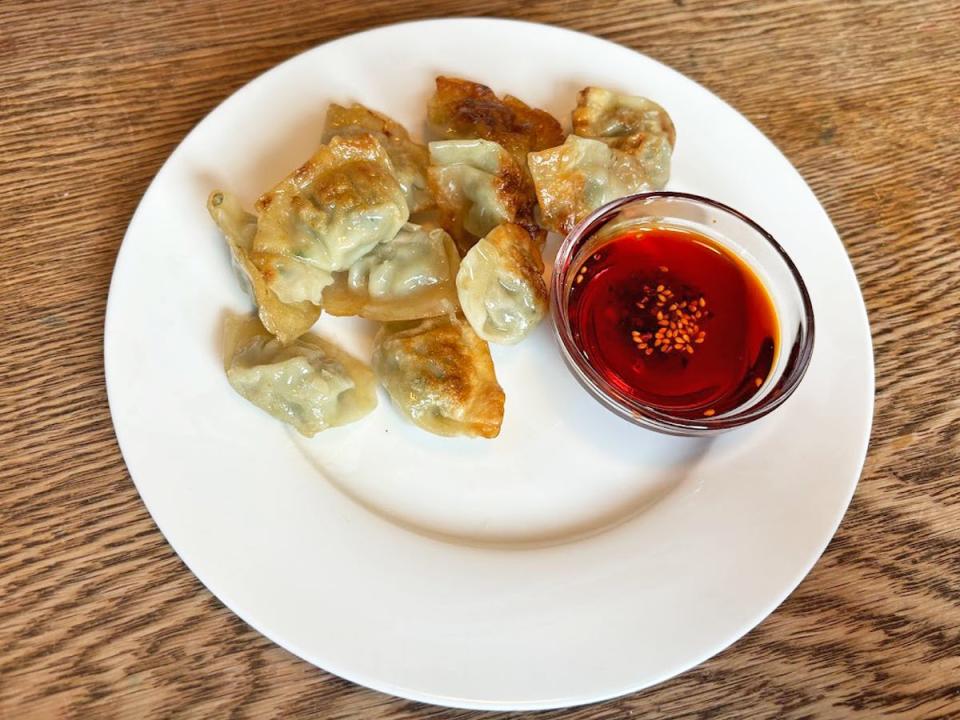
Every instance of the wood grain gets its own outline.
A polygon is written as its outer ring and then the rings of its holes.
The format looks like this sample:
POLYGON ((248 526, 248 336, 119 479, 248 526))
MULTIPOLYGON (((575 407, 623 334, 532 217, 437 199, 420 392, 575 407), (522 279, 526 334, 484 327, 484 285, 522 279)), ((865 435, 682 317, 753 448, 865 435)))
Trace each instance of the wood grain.
POLYGON ((434 708, 381 695, 319 671, 278 648, 236 619, 185 569, 153 524, 132 485, 114 440, 104 389, 101 348, 103 316, 112 265, 127 222, 152 176, 189 128, 233 90, 284 58, 344 33, 420 17, 475 14, 509 16, 563 25, 612 39, 651 55, 699 81, 744 112, 799 168, 831 214, 851 254, 870 311, 877 362, 877 414, 868 462, 850 511, 822 560, 789 600, 757 629, 722 655, 659 687, 605 704, 537 715, 543 718, 960 718, 960 352, 960 5, 951 0, 852 2, 545 1, 528 3, 409 0, 309 3, 5 3, 0 4, 0 216, 3 220, 0 369, 0 718, 470 718, 511 716, 434 708))

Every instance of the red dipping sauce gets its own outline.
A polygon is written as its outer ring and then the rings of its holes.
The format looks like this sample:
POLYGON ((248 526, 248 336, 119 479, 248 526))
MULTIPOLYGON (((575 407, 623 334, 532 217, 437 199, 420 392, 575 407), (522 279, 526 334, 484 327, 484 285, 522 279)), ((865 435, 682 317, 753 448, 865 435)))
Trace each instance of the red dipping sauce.
POLYGON ((574 278, 567 305, 573 338, 588 362, 612 385, 635 400, 678 417, 693 418, 719 415, 744 403, 760 389, 775 363, 779 335, 776 311, 767 290, 752 269, 737 256, 702 234, 684 230, 651 227, 627 230, 599 247, 570 275, 574 278))

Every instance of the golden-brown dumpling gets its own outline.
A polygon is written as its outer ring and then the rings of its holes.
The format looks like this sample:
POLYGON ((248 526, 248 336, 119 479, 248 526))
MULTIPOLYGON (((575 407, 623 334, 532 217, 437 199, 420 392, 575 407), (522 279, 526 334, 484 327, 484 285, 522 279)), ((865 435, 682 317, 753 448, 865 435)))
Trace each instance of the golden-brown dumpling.
POLYGON ((525 173, 527 153, 555 146, 563 142, 564 134, 558 121, 545 111, 533 108, 509 94, 500 100, 488 86, 462 79, 441 76, 436 78, 436 91, 428 103, 428 121, 432 131, 439 137, 454 139, 483 139, 495 142, 511 153, 525 173))
POLYGON ((650 156, 615 149, 599 140, 569 135, 563 145, 528 155, 528 162, 535 186, 541 214, 541 224, 549 229, 562 234, 568 233, 595 210, 610 201, 635 193, 662 188, 666 179, 659 170, 664 167, 669 168, 670 145, 666 142, 648 146, 657 153, 650 156))
POLYGON ((603 88, 589 87, 580 92, 577 106, 572 114, 574 132, 561 146, 528 154, 528 164, 536 189, 543 226, 560 233, 566 233, 600 206, 615 199, 634 193, 663 188, 669 179, 675 131, 671 118, 662 107, 645 98, 617 94, 603 88))
POLYGON ((411 214, 426 209, 433 204, 427 185, 428 152, 426 147, 411 140, 408 132, 403 126, 387 116, 358 104, 353 104, 349 108, 336 104, 331 104, 327 112, 322 142, 328 142, 334 137, 352 137, 365 134, 372 135, 381 143, 392 163, 395 176, 401 187, 411 214))
POLYGON ((549 299, 543 277, 544 263, 539 249, 526 230, 516 224, 504 224, 497 227, 474 245, 462 260, 456 283, 461 306, 468 321, 480 337, 490 342, 512 344, 519 342, 541 321, 548 307, 549 299))
POLYGON ((478 337, 466 321, 456 316, 444 316, 417 321, 385 324, 374 339, 373 369, 398 409, 414 423, 427 431, 444 436, 464 435, 491 438, 498 436, 503 417, 505 396, 497 381, 488 344, 478 337))
POLYGON ((318 306, 306 301, 285 304, 268 286, 264 273, 282 273, 282 258, 261 257, 251 249, 256 231, 256 217, 243 210, 237 198, 221 191, 214 191, 208 198, 207 209, 227 241, 238 277, 256 305, 263 326, 283 343, 288 344, 308 330, 320 316, 321 310, 318 306))
POLYGON ((302 434, 308 437, 328 428, 353 422, 370 413, 377 404, 374 375, 369 368, 332 343, 310 334, 304 335, 288 346, 284 346, 271 336, 254 317, 228 317, 224 334, 224 367, 231 386, 242 396, 274 417, 293 426, 302 434))
POLYGON ((368 134, 348 138, 335 138, 318 149, 311 159, 257 201, 258 224, 252 250, 263 255, 286 257, 297 271, 293 282, 279 285, 283 277, 267 280, 269 286, 285 301, 318 299, 306 277, 348 269, 357 260, 379 243, 393 238, 407 220, 409 213, 403 192, 393 174, 393 169, 385 150, 375 138, 368 134))
POLYGON ((346 271, 335 274, 333 284, 324 289, 323 308, 332 315, 356 315, 373 320, 384 321, 410 320, 457 312, 458 306, 456 279, 459 257, 456 247, 448 234, 440 228, 430 230, 408 223, 393 239, 377 245, 369 253, 358 260, 346 271))
MULTIPOLYGON (((574 133, 580 136, 598 139, 616 149, 628 151, 636 151, 652 143, 665 142, 674 147, 676 134, 672 119, 663 107, 645 97, 622 95, 599 87, 586 87, 579 93, 577 106, 572 114, 574 133)), ((651 184, 658 184, 659 179, 652 177, 651 184)), ((663 176, 661 185, 668 179, 663 176)), ((669 164, 665 171, 669 174, 669 164)))
POLYGON ((522 225, 543 239, 533 219, 536 199, 532 187, 513 157, 496 142, 480 139, 432 141, 429 146, 431 164, 429 171, 429 182, 439 210, 441 223, 454 239, 461 253, 465 253, 478 240, 503 222, 514 222, 522 225))

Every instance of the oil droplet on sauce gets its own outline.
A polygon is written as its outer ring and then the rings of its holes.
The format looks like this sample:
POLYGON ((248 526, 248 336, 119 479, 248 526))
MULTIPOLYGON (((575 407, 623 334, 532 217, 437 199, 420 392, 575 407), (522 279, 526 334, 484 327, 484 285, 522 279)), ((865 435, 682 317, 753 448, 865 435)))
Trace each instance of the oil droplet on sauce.
POLYGON ((761 280, 744 261, 706 236, 689 231, 668 228, 646 227, 625 231, 597 249, 576 269, 568 303, 572 335, 585 358, 608 382, 633 399, 680 418, 713 417, 743 404, 760 390, 775 361, 780 331, 773 302, 761 280))

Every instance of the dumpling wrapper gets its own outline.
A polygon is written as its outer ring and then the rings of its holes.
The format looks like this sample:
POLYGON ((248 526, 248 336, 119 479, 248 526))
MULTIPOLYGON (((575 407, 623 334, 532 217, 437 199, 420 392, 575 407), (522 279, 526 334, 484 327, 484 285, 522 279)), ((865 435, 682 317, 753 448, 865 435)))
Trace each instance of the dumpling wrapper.
POLYGON ((208 198, 207 208, 211 216, 218 225, 228 244, 237 276, 255 304, 263 326, 284 344, 288 344, 310 329, 322 313, 320 307, 307 301, 285 303, 269 288, 265 273, 278 274, 284 272, 277 261, 284 259, 260 256, 252 251, 253 238, 256 232, 257 221, 254 215, 243 210, 236 197, 221 191, 214 191, 208 198))
POLYGON ((429 147, 431 165, 428 172, 430 186, 438 207, 441 223, 454 239, 462 255, 477 241, 502 223, 511 222, 524 226, 542 243, 545 235, 534 222, 535 195, 523 172, 511 154, 495 142, 481 139, 430 142, 429 147))
POLYGON ((488 344, 478 337, 466 321, 456 316, 443 316, 418 321, 384 324, 375 338, 372 364, 377 377, 399 410, 416 425, 432 433, 443 436, 466 436, 492 438, 499 434, 503 417, 505 394, 497 381, 488 344))
POLYGON ((369 134, 348 138, 335 138, 318 149, 311 159, 257 201, 258 227, 253 242, 253 251, 269 257, 284 257, 300 271, 294 282, 280 283, 276 277, 267 277, 268 285, 286 302, 311 299, 317 302, 316 285, 311 286, 307 280, 311 273, 330 279, 330 273, 347 269, 377 244, 393 238, 408 219, 409 213, 403 192, 393 173, 393 168, 385 151, 378 141, 369 134))
POLYGON ((436 78, 436 91, 428 103, 428 122, 432 131, 439 137, 454 139, 483 139, 498 143, 514 157, 521 169, 525 174, 527 153, 556 146, 563 141, 564 133, 560 123, 546 111, 531 107, 517 98, 507 95, 501 99, 487 86, 463 79, 440 76, 436 78))
POLYGON ((408 223, 393 240, 379 244, 352 265, 348 271, 336 273, 333 284, 324 289, 323 308, 332 315, 355 315, 376 321, 396 321, 417 319, 458 312, 456 280, 460 260, 456 247, 448 234, 440 228, 429 230, 408 223))
POLYGON ((231 316, 226 321, 224 333, 224 366, 229 383, 239 394, 277 419, 291 425, 305 436, 310 437, 323 430, 356 421, 370 413, 377 405, 374 375, 369 368, 332 343, 309 334, 304 335, 286 347, 271 336, 256 318, 231 316))
POLYGON ((378 140, 391 160, 395 176, 404 194, 410 214, 421 211, 433 205, 433 200, 428 189, 427 178, 428 153, 426 147, 411 140, 408 131, 399 123, 387 116, 356 103, 348 108, 337 104, 331 104, 328 109, 322 138, 322 142, 327 143, 335 137, 353 137, 358 135, 369 134, 378 140))
POLYGON ((598 208, 610 201, 635 193, 663 188, 669 173, 670 145, 664 141, 648 145, 639 153, 618 150, 598 140, 569 135, 562 146, 528 155, 528 161, 539 203, 542 225, 561 234, 566 234, 598 208))
POLYGON ((662 107, 647 98, 617 94, 603 88, 587 87, 579 93, 577 106, 572 114, 574 132, 561 146, 529 154, 527 159, 540 206, 542 224, 554 231, 565 234, 603 204, 630 194, 663 188, 669 179, 671 158, 676 135, 672 120, 662 107))
POLYGON ((504 344, 514 344, 525 338, 542 319, 549 306, 549 297, 543 277, 544 263, 539 249, 525 229, 515 224, 505 224, 497 227, 474 245, 462 260, 456 281, 459 300, 465 316, 478 335, 489 342, 504 344))
MULTIPOLYGON (((644 97, 618 94, 606 89, 595 87, 586 87, 579 93, 577 106, 572 114, 573 130, 576 135, 600 140, 614 149, 655 154, 659 151, 645 149, 650 143, 667 142, 672 149, 675 145, 676 133, 673 122, 666 110, 658 104, 644 97)), ((667 177, 650 179, 653 184, 665 184, 667 177)), ((669 163, 665 167, 665 174, 669 175, 669 163)))

